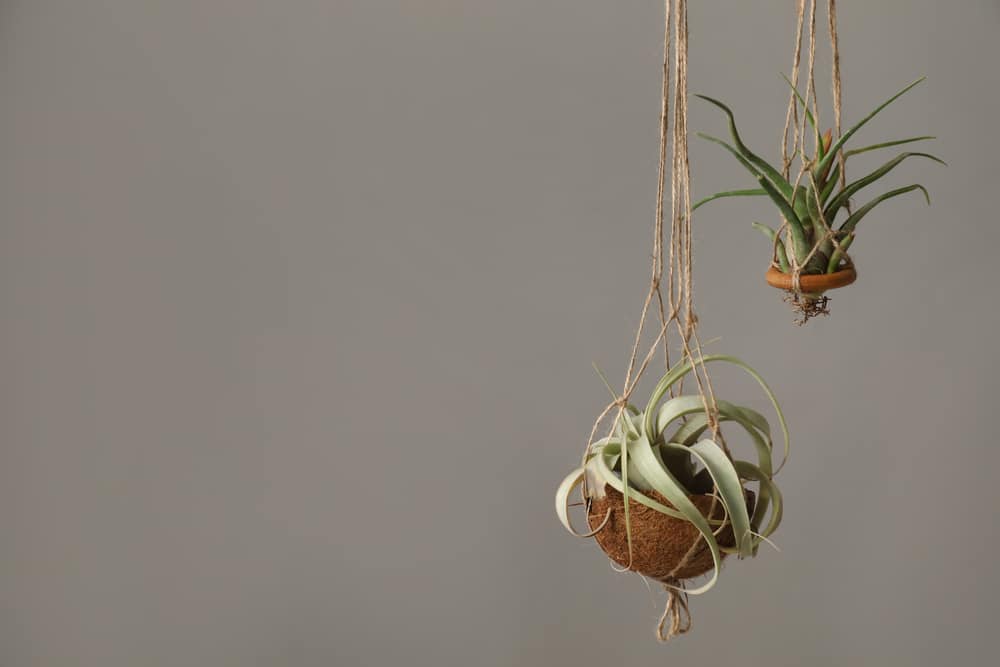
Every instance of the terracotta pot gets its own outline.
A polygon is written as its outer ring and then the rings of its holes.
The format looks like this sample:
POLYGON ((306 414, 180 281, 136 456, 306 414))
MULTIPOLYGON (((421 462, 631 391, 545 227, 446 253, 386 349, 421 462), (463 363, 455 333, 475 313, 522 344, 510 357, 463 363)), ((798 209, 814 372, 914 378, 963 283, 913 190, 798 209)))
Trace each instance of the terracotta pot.
MULTIPOLYGON (((659 581, 689 579, 710 572, 714 566, 711 551, 695 526, 684 520, 668 516, 632 500, 628 505, 632 530, 632 560, 629 569, 659 581)), ((595 539, 608 557, 623 567, 629 566, 629 553, 626 535, 623 498, 620 492, 605 486, 605 497, 593 499, 588 515, 588 522, 592 530, 600 526, 610 508, 611 514, 605 526, 595 535, 595 539)), ((713 501, 712 495, 690 495, 690 499, 704 516, 708 517, 713 501)), ((735 547, 735 538, 730 525, 717 535, 720 546, 735 547)), ((717 500, 711 518, 722 519, 725 515, 722 503, 717 500)), ((649 496, 668 507, 673 505, 656 492, 648 492, 649 496)), ((752 491, 747 490, 748 509, 752 509, 755 497, 752 491)))
MULTIPOLYGON (((800 274, 800 289, 803 294, 819 294, 832 289, 844 287, 853 283, 857 278, 856 270, 851 266, 831 274, 800 274)), ((772 265, 767 272, 765 277, 768 284, 776 288, 788 291, 793 291, 793 282, 792 275, 783 272, 772 265)))

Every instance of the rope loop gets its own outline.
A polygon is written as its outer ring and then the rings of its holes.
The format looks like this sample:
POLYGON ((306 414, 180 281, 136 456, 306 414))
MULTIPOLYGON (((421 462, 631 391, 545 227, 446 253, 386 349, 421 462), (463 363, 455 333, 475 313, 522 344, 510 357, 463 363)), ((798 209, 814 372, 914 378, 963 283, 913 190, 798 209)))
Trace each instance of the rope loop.
POLYGON ((657 639, 662 643, 666 643, 675 637, 688 633, 692 626, 692 618, 689 606, 689 600, 682 581, 672 578, 663 581, 663 588, 669 593, 663 613, 660 618, 657 629, 657 639))

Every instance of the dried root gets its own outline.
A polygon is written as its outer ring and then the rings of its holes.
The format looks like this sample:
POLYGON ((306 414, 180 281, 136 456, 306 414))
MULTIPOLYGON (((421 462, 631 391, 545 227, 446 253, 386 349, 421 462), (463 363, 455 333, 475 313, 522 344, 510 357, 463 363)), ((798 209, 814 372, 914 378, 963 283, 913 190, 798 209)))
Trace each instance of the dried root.
POLYGON ((830 297, 823 295, 801 293, 790 291, 785 294, 784 301, 792 306, 793 310, 796 314, 795 324, 801 326, 805 324, 812 318, 820 316, 825 316, 830 314, 829 305, 830 297))

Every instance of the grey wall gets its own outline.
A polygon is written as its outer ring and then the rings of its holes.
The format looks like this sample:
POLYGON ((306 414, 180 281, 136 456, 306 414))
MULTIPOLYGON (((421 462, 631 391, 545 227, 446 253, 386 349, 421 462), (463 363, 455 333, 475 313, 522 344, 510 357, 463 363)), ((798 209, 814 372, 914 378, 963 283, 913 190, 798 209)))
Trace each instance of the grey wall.
MULTIPOLYGON (((660 2, 414 0, 91 2, 4 0, 0 19, 0 666, 61 666, 722 664, 737 657, 747 665, 930 665, 980 662, 993 651, 992 622, 1000 612, 996 472, 998 221, 995 215, 1000 7, 995 0, 842 2, 846 118, 854 119, 920 73, 930 79, 863 134, 871 141, 932 132, 950 168, 907 162, 892 183, 926 182, 935 205, 897 199, 867 221, 854 253, 862 280, 834 297, 834 316, 798 330, 777 294, 761 283, 768 249, 748 223, 775 217, 764 202, 720 203, 697 220, 697 290, 704 335, 758 366, 783 398, 793 431, 795 454, 780 478, 789 504, 777 552, 728 566, 718 589, 694 601, 695 633, 665 648, 654 643, 651 630, 663 599, 636 577, 614 574, 596 547, 565 535, 552 512, 552 490, 577 458, 606 393, 590 368, 593 359, 619 379, 648 275, 658 113, 660 2)), ((691 88, 731 100, 753 145, 773 157, 784 113, 792 2, 692 2, 691 88)), ((692 145, 695 195, 748 183, 729 156, 699 142, 692 145)), ((720 394, 764 406, 743 380, 720 373, 720 394)), ((692 129, 723 132, 720 116, 692 101, 692 129)))

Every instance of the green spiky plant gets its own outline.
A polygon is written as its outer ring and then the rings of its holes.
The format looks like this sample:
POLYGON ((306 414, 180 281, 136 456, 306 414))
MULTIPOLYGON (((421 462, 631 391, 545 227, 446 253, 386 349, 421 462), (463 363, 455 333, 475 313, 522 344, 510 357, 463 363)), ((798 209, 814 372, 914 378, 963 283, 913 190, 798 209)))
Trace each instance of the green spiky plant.
MULTIPOLYGON (((626 532, 631 549, 632 531, 629 518, 629 503, 639 503, 663 514, 693 523, 711 551, 714 567, 708 582, 688 592, 694 594, 704 593, 716 583, 723 553, 736 553, 740 557, 756 556, 760 545, 780 526, 783 510, 782 496, 772 477, 781 466, 774 467, 772 432, 767 419, 753 409, 718 400, 718 421, 736 423, 752 440, 756 454, 754 462, 731 458, 728 449, 705 435, 710 423, 701 395, 667 396, 693 370, 690 361, 674 364, 656 385, 644 410, 628 405, 616 422, 611 435, 589 446, 581 466, 568 475, 558 488, 555 501, 557 514, 567 530, 580 537, 593 537, 601 528, 587 533, 576 532, 569 517, 570 495, 582 483, 585 502, 604 495, 605 485, 623 494, 626 532), (725 509, 725 519, 717 520, 702 515, 688 496, 714 492, 725 509), (721 546, 716 535, 722 525, 732 525, 735 547, 721 546), (747 507, 745 488, 748 483, 760 483, 752 514, 747 507), (664 505, 648 494, 656 490, 671 506, 664 505)), ((775 409, 784 439, 783 465, 789 446, 787 424, 776 398, 762 377, 750 366, 733 356, 705 355, 704 363, 724 362, 742 368, 758 382, 775 409)))
POLYGON ((841 171, 851 157, 882 149, 934 139, 928 135, 884 142, 848 150, 847 145, 854 135, 884 109, 923 81, 919 79, 891 97, 834 141, 830 130, 823 135, 805 99, 785 77, 795 94, 795 103, 803 108, 806 121, 814 134, 814 155, 806 155, 804 146, 799 156, 802 161, 802 177, 792 182, 777 169, 748 148, 738 133, 733 111, 721 101, 702 95, 698 97, 722 110, 728 118, 732 143, 704 133, 699 136, 724 148, 758 180, 759 188, 719 192, 696 203, 693 210, 719 198, 753 196, 769 197, 785 222, 786 234, 760 222, 752 224, 771 241, 776 261, 782 273, 793 273, 793 261, 800 269, 800 275, 831 274, 852 266, 847 251, 855 240, 857 225, 878 205, 890 199, 919 190, 930 204, 929 193, 921 184, 914 184, 888 191, 875 197, 856 210, 851 211, 851 198, 867 187, 876 183, 910 157, 922 157, 944 164, 937 156, 920 152, 903 152, 862 178, 849 182, 841 178, 841 171))

